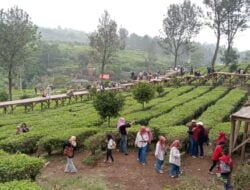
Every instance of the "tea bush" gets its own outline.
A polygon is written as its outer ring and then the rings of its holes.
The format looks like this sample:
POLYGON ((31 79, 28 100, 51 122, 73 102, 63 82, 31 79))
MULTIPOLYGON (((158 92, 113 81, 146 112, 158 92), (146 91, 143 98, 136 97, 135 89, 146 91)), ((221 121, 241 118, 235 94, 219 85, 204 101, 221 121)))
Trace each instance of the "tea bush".
POLYGON ((42 190, 42 189, 39 185, 34 182, 33 182, 26 180, 19 180, 21 181, 14 180, 14 181, 2 183, 0 183, 0 190, 42 190))

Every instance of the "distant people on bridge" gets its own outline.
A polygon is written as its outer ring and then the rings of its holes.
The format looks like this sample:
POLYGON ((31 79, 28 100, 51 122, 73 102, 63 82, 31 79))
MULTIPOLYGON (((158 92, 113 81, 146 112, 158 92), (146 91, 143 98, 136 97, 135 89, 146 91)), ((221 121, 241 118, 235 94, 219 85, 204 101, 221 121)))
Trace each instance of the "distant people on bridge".
POLYGON ((157 172, 162 174, 163 172, 163 170, 162 169, 165 158, 166 148, 167 150, 166 142, 166 138, 163 136, 159 136, 159 139, 156 145, 155 151, 155 155, 156 159, 155 168, 157 172))
POLYGON ((218 138, 215 140, 215 144, 218 145, 219 145, 222 141, 225 145, 227 140, 226 137, 225 132, 221 131, 220 130, 218 138))
POLYGON ((215 173, 212 172, 215 166, 219 164, 219 159, 223 154, 223 148, 225 144, 224 142, 220 142, 220 144, 216 146, 216 147, 213 152, 212 157, 212 159, 211 157, 213 163, 212 164, 212 165, 209 170, 209 174, 211 174, 211 175, 215 173))
POLYGON ((172 178, 179 177, 181 174, 182 173, 181 170, 180 165, 181 167, 181 154, 179 150, 180 148, 180 141, 178 140, 176 140, 171 144, 170 149, 170 154, 169 158, 170 170, 169 174, 172 178))
POLYGON ((105 162, 113 163, 114 161, 114 159, 112 155, 112 150, 116 148, 116 144, 114 140, 113 139, 112 135, 108 134, 106 138, 107 145, 107 149, 106 158, 105 162), (110 161, 109 159, 110 157, 110 161))
POLYGON ((29 132, 29 129, 26 123, 22 122, 24 123, 19 124, 16 129, 16 134, 19 134, 29 132))
POLYGON ((70 97, 74 96, 74 91, 75 90, 71 89, 67 91, 66 94, 69 98, 70 97))
POLYGON ((194 76, 199 76, 197 77, 201 76, 201 73, 199 71, 195 71, 194 74, 194 76))
POLYGON ((137 134, 135 142, 135 146, 139 147, 138 148, 138 156, 137 160, 143 165, 147 164, 146 163, 147 149, 147 147, 149 139, 148 133, 147 132, 145 126, 141 126, 139 132, 137 134))
POLYGON ((193 66, 191 66, 190 69, 190 75, 193 75, 193 66))
POLYGON ((119 130, 120 138, 120 143, 119 150, 120 152, 126 154, 124 155, 128 155, 128 150, 127 145, 128 135, 127 137, 128 133, 127 128, 131 127, 131 124, 133 123, 126 123, 125 118, 121 117, 120 117, 117 123, 117 129, 119 130))
POLYGON ((71 136, 68 140, 68 141, 65 142, 63 146, 63 152, 67 159, 66 167, 65 168, 64 172, 69 173, 73 173, 77 172, 77 170, 73 162, 74 154, 74 152, 76 148, 77 143, 76 142, 76 138, 75 136, 71 136))

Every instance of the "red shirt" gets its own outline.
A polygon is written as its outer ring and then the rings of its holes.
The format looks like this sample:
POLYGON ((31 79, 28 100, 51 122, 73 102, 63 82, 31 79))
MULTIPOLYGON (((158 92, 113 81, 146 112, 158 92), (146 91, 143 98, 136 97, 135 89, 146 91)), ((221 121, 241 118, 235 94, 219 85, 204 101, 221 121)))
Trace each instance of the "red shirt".
POLYGON ((198 141, 198 139, 200 131, 200 127, 196 127, 195 129, 194 127, 193 135, 193 139, 196 141, 198 141))
POLYGON ((223 150, 221 146, 222 145, 217 145, 212 155, 212 160, 217 161, 219 161, 219 159, 223 154, 223 150))

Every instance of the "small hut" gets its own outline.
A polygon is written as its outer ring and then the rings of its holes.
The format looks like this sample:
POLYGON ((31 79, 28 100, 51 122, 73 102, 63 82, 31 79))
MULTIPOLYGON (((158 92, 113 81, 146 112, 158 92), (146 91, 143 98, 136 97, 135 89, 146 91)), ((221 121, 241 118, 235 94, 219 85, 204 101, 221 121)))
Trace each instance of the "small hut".
POLYGON ((247 143, 250 143, 250 106, 248 107, 243 107, 242 109, 235 113, 231 115, 231 125, 230 142, 229 149, 230 155, 234 152, 240 149, 241 149, 241 162, 243 162, 245 158, 246 146, 247 143), (241 130, 242 125, 244 128, 244 129, 242 141, 239 145, 236 146, 238 136, 241 130))

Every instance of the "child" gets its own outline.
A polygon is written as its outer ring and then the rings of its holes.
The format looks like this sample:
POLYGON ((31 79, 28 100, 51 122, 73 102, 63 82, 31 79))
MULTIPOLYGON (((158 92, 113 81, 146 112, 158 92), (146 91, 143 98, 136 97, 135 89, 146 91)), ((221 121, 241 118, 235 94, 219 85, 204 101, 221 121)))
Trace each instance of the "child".
POLYGON ((170 175, 172 178, 177 177, 181 174, 180 168, 181 164, 181 155, 179 150, 180 146, 180 141, 178 140, 176 140, 171 144, 170 149, 171 149, 170 152, 169 162, 170 164, 170 175))
POLYGON ((216 146, 216 147, 212 155, 212 159, 213 163, 209 170, 209 174, 212 174, 210 175, 214 174, 212 171, 217 164, 218 164, 219 160, 219 159, 223 154, 223 148, 225 144, 225 142, 220 142, 220 144, 216 146))
POLYGON ((108 161, 111 163, 115 161, 114 160, 112 154, 112 149, 116 148, 115 147, 115 141, 114 141, 112 136, 109 134, 107 136, 107 150, 106 159, 105 163, 106 162, 108 161), (110 157, 111 160, 109 161, 109 159, 110 157))
POLYGON ((233 166, 232 160, 230 156, 227 154, 229 154, 228 149, 224 149, 223 151, 224 155, 219 158, 220 165, 219 170, 220 168, 221 177, 224 183, 224 189, 227 190, 233 187, 230 184, 230 176, 233 166))
POLYGON ((156 145, 155 155, 156 159, 156 161, 155 168, 157 172, 162 174, 163 173, 162 168, 162 164, 163 166, 165 156, 166 148, 166 138, 162 136, 161 137, 160 135, 159 140, 156 145))

